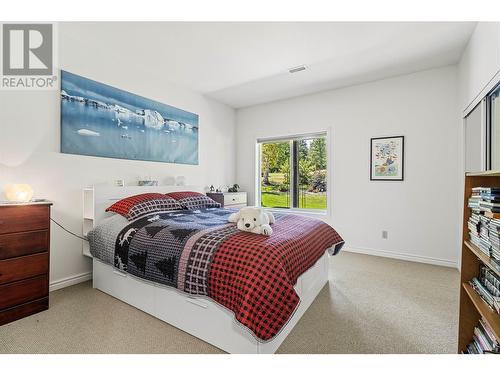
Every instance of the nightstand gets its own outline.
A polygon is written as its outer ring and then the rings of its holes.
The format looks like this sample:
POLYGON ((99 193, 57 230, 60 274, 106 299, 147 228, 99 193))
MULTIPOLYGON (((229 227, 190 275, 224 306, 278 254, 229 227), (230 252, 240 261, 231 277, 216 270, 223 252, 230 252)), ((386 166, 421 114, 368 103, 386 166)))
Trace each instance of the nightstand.
POLYGON ((231 208, 239 208, 247 206, 247 192, 237 192, 233 193, 227 192, 222 193, 208 193, 206 194, 208 197, 221 204, 222 207, 231 208))
POLYGON ((50 208, 52 203, 45 201, 41 203, 11 204, 0 204, 0 325, 49 309, 49 266, 50 244, 50 208))

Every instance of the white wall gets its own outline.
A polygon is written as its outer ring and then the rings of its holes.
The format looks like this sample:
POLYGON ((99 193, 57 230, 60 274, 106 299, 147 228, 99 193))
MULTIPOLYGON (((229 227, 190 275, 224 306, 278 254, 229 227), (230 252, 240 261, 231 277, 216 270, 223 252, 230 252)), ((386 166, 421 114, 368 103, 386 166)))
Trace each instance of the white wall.
POLYGON ((328 172, 333 173, 332 199, 333 215, 327 218, 344 238, 348 249, 373 254, 453 266, 457 265, 460 242, 460 213, 459 148, 457 76, 456 65, 346 88, 237 110, 237 182, 250 193, 249 199, 254 200, 254 151, 256 138, 321 131, 331 127, 333 132, 331 153, 334 159, 328 172), (405 135, 405 182, 369 182, 369 154, 370 137, 386 136, 405 135), (388 230, 388 239, 382 239, 381 230, 388 230))
POLYGON ((487 22, 479 22, 461 58, 459 65, 460 110, 464 110, 480 93, 500 70, 500 22, 491 23, 487 22))
MULTIPOLYGON (((199 114, 200 118, 199 166, 111 159, 63 154, 59 153, 60 119, 58 92, 10 91, 0 91, 0 191, 8 183, 23 182, 31 184, 35 189, 37 197, 54 200, 52 216, 74 232, 81 233, 82 188, 87 185, 104 183, 123 178, 130 184, 136 182, 140 176, 151 175, 162 180, 179 175, 186 175, 186 183, 190 185, 217 185, 235 183, 234 130, 235 114, 233 109, 206 98, 199 94, 169 83, 168 73, 164 71, 148 71, 147 61, 155 56, 144 56, 144 68, 127 66, 127 54, 132 51, 116 51, 116 60, 112 61, 101 59, 99 52, 79 42, 78 35, 85 32, 85 24, 72 24, 70 31, 61 23, 59 29, 59 64, 62 69, 168 104, 199 114)), ((50 279, 52 284, 80 276, 85 277, 91 269, 90 260, 81 256, 81 242, 52 225, 51 252, 51 272, 50 279)))

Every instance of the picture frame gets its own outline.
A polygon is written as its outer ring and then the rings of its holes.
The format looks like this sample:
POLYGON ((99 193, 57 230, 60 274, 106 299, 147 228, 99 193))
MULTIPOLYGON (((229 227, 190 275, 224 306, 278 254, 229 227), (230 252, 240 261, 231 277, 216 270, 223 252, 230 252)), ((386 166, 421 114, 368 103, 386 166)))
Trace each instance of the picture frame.
POLYGON ((387 137, 378 137, 370 139, 370 181, 404 181, 404 136, 389 136, 387 137))
POLYGON ((199 165, 199 116, 194 113, 184 110, 104 84, 76 74, 61 70, 60 99, 60 149, 61 153, 111 158, 195 165, 199 165))

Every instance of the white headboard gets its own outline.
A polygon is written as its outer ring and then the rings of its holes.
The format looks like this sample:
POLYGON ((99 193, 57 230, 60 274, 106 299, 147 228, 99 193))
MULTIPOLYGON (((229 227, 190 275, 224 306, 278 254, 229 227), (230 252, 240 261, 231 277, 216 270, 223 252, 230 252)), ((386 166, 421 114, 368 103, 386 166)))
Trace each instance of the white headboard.
MULTIPOLYGON (((105 186, 94 186, 83 189, 83 235, 86 236, 89 231, 101 221, 114 214, 105 212, 105 209, 114 203, 129 196, 146 193, 164 193, 184 191, 194 191, 203 193, 204 189, 198 186, 127 186, 123 187, 105 186)), ((90 256, 89 245, 88 241, 83 241, 83 247, 82 249, 83 255, 90 256)))

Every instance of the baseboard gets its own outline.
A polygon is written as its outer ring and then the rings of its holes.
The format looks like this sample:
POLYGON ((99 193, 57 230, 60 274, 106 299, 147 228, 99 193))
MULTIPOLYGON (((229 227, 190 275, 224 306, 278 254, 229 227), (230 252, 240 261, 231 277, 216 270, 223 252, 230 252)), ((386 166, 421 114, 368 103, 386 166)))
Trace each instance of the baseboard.
POLYGON ((341 250, 344 251, 363 254, 383 257, 409 261, 429 264, 442 266, 454 268, 458 269, 458 263, 455 261, 418 255, 402 253, 390 251, 376 249, 359 247, 346 247, 341 250))
POLYGON ((85 272, 87 273, 83 273, 65 278, 64 278, 50 282, 49 289, 50 292, 60 289, 81 283, 92 279, 92 272, 85 272))

